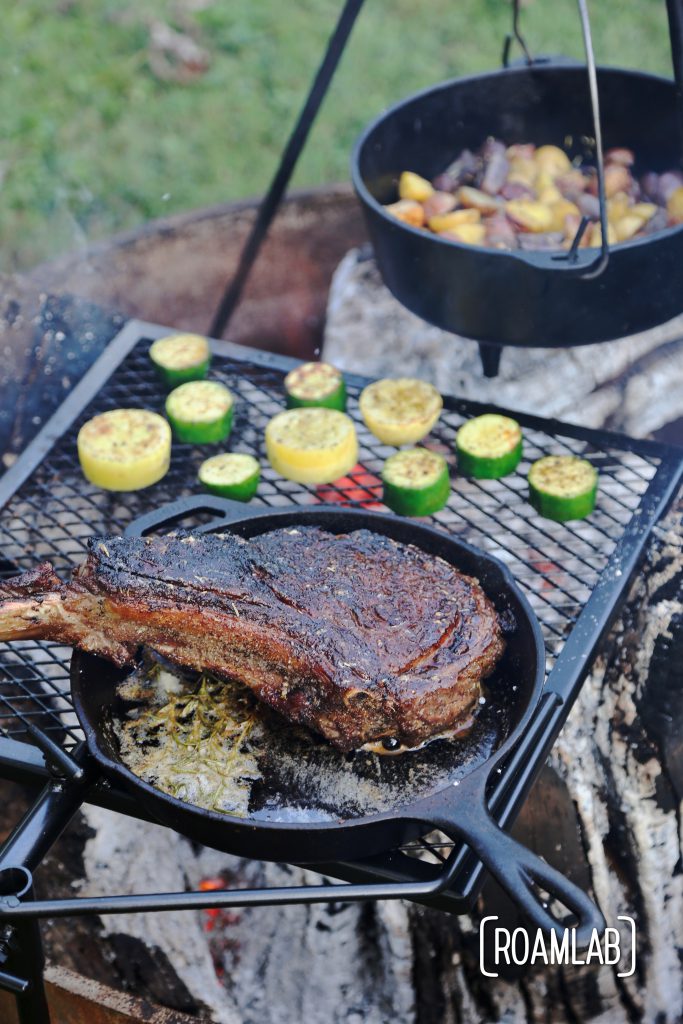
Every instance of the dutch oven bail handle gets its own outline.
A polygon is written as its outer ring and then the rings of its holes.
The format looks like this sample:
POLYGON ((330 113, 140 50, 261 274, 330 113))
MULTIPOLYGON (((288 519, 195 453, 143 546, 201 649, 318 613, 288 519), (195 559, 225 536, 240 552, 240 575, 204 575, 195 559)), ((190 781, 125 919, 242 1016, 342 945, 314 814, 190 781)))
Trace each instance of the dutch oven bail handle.
MULTIPOLYGON (((561 873, 502 829, 488 811, 487 781, 501 760, 497 758, 464 778, 459 782, 457 800, 450 802, 439 793, 429 800, 431 806, 424 820, 431 828, 440 830, 450 838, 465 842, 509 896, 536 927, 547 933, 555 933, 561 941, 568 927, 574 929, 576 948, 586 948, 596 933, 601 935, 605 928, 605 920, 600 910, 585 892, 561 873), (567 922, 552 914, 551 903, 555 899, 570 911, 574 920, 567 922)), ((451 879, 447 876, 442 887, 447 888, 451 879)))
MULTIPOLYGON (((592 279, 601 275, 606 268, 609 260, 608 229, 604 177, 604 165, 596 66, 589 17, 585 0, 577 0, 581 22, 586 62, 592 116, 601 228, 601 249, 597 257, 584 267, 577 267, 580 243, 590 220, 586 216, 582 218, 569 250, 565 253, 551 255, 551 265, 555 264, 554 269, 561 269, 565 272, 575 270, 582 279, 592 279)), ((533 65, 534 61, 519 27, 520 11, 520 0, 513 0, 513 30, 505 39, 502 61, 504 67, 508 66, 510 49, 514 37, 521 48, 528 66, 533 65)), ((516 252, 517 258, 526 258, 516 252)), ((527 261, 537 263, 536 259, 527 261)))

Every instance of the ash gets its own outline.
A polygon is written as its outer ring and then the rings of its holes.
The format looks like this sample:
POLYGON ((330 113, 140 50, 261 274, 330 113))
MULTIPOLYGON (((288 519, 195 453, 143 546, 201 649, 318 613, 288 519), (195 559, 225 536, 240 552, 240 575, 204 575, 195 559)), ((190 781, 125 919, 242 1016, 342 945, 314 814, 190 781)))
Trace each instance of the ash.
POLYGON ((606 427, 641 438, 680 419, 683 388, 683 316, 641 334, 609 342, 564 349, 505 348, 498 378, 484 378, 476 343, 429 325, 400 305, 383 284, 375 262, 365 250, 353 249, 344 257, 334 276, 329 297, 325 335, 321 358, 344 370, 371 376, 414 376, 431 382, 440 390, 461 397, 593 427, 606 427))

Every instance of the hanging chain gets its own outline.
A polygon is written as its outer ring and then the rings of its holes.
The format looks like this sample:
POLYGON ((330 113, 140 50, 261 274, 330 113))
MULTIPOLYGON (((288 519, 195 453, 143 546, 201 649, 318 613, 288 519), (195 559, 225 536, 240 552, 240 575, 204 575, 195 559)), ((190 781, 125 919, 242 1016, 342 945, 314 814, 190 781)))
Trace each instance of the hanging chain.
POLYGON ((502 63, 504 68, 509 67, 509 62, 510 52, 513 41, 517 42, 523 52, 527 65, 533 64, 533 58, 523 36, 519 25, 521 0, 512 0, 513 16, 512 32, 507 35, 504 42, 502 57, 502 63))

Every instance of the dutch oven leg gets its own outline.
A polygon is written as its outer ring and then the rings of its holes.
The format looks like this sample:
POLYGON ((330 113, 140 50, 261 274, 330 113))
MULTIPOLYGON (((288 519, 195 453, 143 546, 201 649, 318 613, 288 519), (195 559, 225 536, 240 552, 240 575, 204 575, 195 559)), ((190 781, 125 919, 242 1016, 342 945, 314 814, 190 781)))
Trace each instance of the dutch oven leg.
POLYGON ((479 350, 484 376, 488 378, 493 378, 498 375, 502 351, 502 346, 486 342, 479 342, 479 350))

